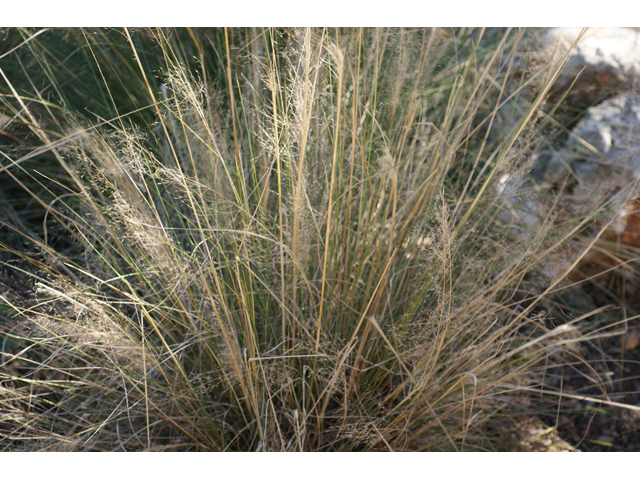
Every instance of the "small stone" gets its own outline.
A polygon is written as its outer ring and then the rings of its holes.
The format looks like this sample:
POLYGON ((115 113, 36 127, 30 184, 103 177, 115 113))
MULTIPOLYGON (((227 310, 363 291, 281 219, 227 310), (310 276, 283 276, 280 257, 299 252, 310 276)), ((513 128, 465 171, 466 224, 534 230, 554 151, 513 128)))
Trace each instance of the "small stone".
POLYGON ((625 335, 623 340, 624 342, 624 349, 628 351, 636 349, 640 344, 640 330, 633 329, 628 331, 625 335))

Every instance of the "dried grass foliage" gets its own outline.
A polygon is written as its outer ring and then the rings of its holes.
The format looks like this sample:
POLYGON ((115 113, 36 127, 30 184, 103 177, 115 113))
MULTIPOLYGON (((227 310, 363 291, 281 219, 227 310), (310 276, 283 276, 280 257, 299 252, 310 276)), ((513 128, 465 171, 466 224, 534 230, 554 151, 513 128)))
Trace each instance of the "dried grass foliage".
MULTIPOLYGON (((574 228, 548 215, 527 241, 519 241, 499 218, 514 194, 497 188, 502 174, 522 172, 533 147, 526 130, 519 141, 489 142, 492 121, 502 103, 507 74, 498 68, 501 57, 513 54, 523 33, 507 31, 487 53, 475 43, 466 44, 467 63, 455 59, 460 33, 438 30, 355 30, 346 35, 327 30, 293 30, 286 40, 274 29, 236 34, 240 59, 225 89, 216 90, 175 61, 170 40, 161 29, 153 33, 167 60, 165 86, 155 98, 156 124, 133 129, 113 121, 103 131, 77 123, 66 159, 77 167, 83 210, 51 211, 51 216, 64 223, 83 246, 82 253, 56 259, 66 267, 36 270, 33 297, 22 303, 3 299, 14 310, 15 328, 4 334, 13 347, 4 349, 0 411, 7 426, 3 441, 22 449, 185 450, 452 450, 492 448, 483 428, 507 407, 510 391, 537 383, 540 364, 581 338, 579 334, 564 338, 545 327, 545 314, 535 306, 544 290, 528 277, 542 267, 557 283, 563 277, 558 238, 574 228), (5 372, 18 358, 27 362, 17 376, 5 372)), ((38 238, 44 257, 51 250, 38 238)))

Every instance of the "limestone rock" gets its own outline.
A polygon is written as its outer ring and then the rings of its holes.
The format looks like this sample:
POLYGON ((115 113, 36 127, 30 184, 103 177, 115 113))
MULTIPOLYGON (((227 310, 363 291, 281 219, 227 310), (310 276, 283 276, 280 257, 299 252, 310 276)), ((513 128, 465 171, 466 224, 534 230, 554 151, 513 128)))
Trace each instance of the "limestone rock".
MULTIPOLYGON (((569 280, 575 281, 595 275, 620 264, 621 258, 616 246, 640 248, 640 89, 640 29, 626 28, 593 28, 588 30, 572 52, 546 103, 554 105, 580 75, 562 104, 563 114, 555 116, 564 124, 573 126, 568 138, 559 148, 550 148, 542 152, 534 168, 536 181, 532 183, 520 177, 502 177, 498 190, 505 198, 501 220, 520 235, 531 236, 540 228, 549 202, 559 208, 559 215, 568 218, 584 218, 604 206, 610 214, 600 220, 596 227, 604 228, 597 246, 585 254, 579 264, 569 275, 569 280), (572 124, 576 108, 589 109, 577 124, 572 124), (528 195, 534 183, 543 196, 528 195)), ((542 31, 536 43, 534 61, 545 64, 564 55, 581 32, 580 28, 554 28, 542 31)), ((563 252, 571 263, 580 255, 590 242, 584 239, 563 252)))
POLYGON ((596 106, 590 108, 584 118, 578 123, 563 147, 554 154, 548 164, 544 177, 548 187, 562 194, 562 201, 570 214, 581 216, 590 214, 604 204, 610 213, 596 225, 600 228, 606 227, 600 238, 599 247, 591 250, 585 255, 577 269, 569 276, 570 280, 576 281, 604 271, 619 263, 618 254, 614 252, 606 253, 614 245, 640 248, 640 94, 632 90, 614 97, 596 106))
POLYGON ((514 233, 527 236, 537 228, 543 215, 542 209, 534 196, 528 193, 530 186, 527 181, 518 175, 505 174, 500 178, 497 189, 498 194, 502 196, 503 200, 502 207, 499 218, 504 225, 509 225, 514 229, 514 233))
POLYGON ((634 90, 612 98, 590 109, 571 134, 565 146, 556 153, 549 162, 545 176, 546 181, 557 186, 565 182, 569 175, 570 180, 566 186, 574 203, 583 205, 586 209, 612 195, 622 198, 634 199, 640 192, 637 181, 640 175, 640 96, 634 90))
MULTIPOLYGON (((589 28, 571 54, 564 68, 554 86, 553 100, 564 94, 578 75, 580 75, 564 102, 573 107, 586 108, 597 103, 613 90, 631 83, 640 76, 640 30, 635 28, 589 28)), ((540 35, 538 42, 539 54, 541 58, 559 58, 567 52, 582 30, 581 28, 551 28, 540 35)))

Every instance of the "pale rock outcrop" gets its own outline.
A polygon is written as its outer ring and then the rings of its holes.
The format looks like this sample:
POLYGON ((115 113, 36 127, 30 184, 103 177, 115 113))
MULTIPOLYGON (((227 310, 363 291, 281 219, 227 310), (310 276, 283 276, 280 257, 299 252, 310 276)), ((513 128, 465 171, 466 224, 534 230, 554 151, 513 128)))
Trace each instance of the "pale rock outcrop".
MULTIPOLYGON (((605 245, 618 245, 640 249, 640 95, 632 89, 590 108, 573 130, 564 146, 555 153, 549 163, 544 177, 548 188, 560 192, 568 214, 581 216, 589 214, 604 204, 610 213, 599 221, 598 228, 604 228, 599 241, 605 245)), ((575 270, 569 275, 569 279, 574 281, 597 274, 617 265, 616 255, 607 255, 597 248, 589 251, 575 270)), ((581 252, 573 251, 574 256, 581 252)))
POLYGON ((633 200, 640 192, 638 179, 640 175, 640 95, 633 90, 619 95, 589 109, 586 115, 576 126, 569 137, 564 147, 557 151, 548 164, 544 180, 557 188, 565 183, 569 200, 578 207, 587 208, 615 196, 620 201, 633 200))
MULTIPOLYGON (((640 28, 589 28, 571 53, 553 88, 552 100, 558 99, 567 91, 578 75, 578 79, 563 102, 573 107, 586 108, 599 102, 617 88, 625 88, 640 78, 640 28)), ((566 53, 581 33, 582 28, 552 28, 543 32, 538 39, 536 55, 541 59, 558 58, 566 53)))
MULTIPOLYGON (((553 105, 572 87, 563 101, 563 107, 573 117, 576 108, 588 108, 587 112, 573 128, 565 142, 556 150, 549 149, 540 156, 545 162, 537 161, 536 170, 544 172, 536 188, 554 195, 545 195, 548 200, 559 194, 557 205, 567 215, 576 218, 588 215, 604 205, 611 214, 600 221, 599 226, 608 226, 601 236, 603 240, 640 248, 640 92, 640 28, 589 28, 572 51, 547 100, 547 105, 553 105)), ((507 177, 502 178, 497 191, 505 196, 505 207, 501 216, 504 222, 515 227, 520 235, 533 236, 547 210, 536 196, 528 194, 533 184, 519 176, 507 177)), ((582 28, 553 28, 541 31, 535 42, 533 55, 534 63, 541 65, 560 58, 570 49, 581 32, 582 28)), ((585 260, 605 264, 609 261, 592 258, 596 253, 587 255, 585 260)), ((516 121, 522 115, 515 114, 516 121)))

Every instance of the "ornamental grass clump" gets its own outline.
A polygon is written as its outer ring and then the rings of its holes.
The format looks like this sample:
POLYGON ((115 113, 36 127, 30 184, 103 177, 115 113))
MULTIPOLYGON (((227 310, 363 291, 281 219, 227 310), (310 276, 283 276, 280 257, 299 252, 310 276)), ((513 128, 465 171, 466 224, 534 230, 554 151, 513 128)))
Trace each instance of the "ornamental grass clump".
MULTIPOLYGON (((3 173, 27 188, 25 195, 43 215, 23 230, 7 213, 2 224, 30 247, 20 250, 3 240, 4 270, 22 278, 26 288, 8 287, 2 298, 4 316, 0 408, 3 448, 30 450, 346 451, 359 450, 466 450, 500 448, 492 424, 524 401, 521 387, 532 388, 561 351, 581 339, 551 328, 538 303, 568 272, 560 272, 541 287, 535 281, 579 225, 544 216, 525 242, 513 232, 525 227, 501 220, 512 199, 497 186, 505 174, 525 171, 537 146, 542 101, 562 63, 544 65, 526 80, 514 75, 514 59, 528 39, 524 31, 412 29, 190 31, 187 39, 163 30, 136 32, 124 29, 111 62, 124 50, 137 69, 129 94, 147 102, 143 117, 120 110, 104 58, 109 45, 85 36, 84 46, 107 107, 118 113, 106 119, 43 93, 40 82, 20 91, 4 73, 2 108, 59 168, 55 177, 26 166, 15 153, 3 153, 3 173), (202 58, 194 65, 186 62, 181 41, 198 53, 212 46, 218 56, 215 70, 202 58), (522 114, 505 121, 506 108, 527 89, 537 92, 522 114), (163 68, 151 71, 141 41, 150 42, 163 68)), ((24 34, 31 55, 45 55, 42 44, 24 34)))

